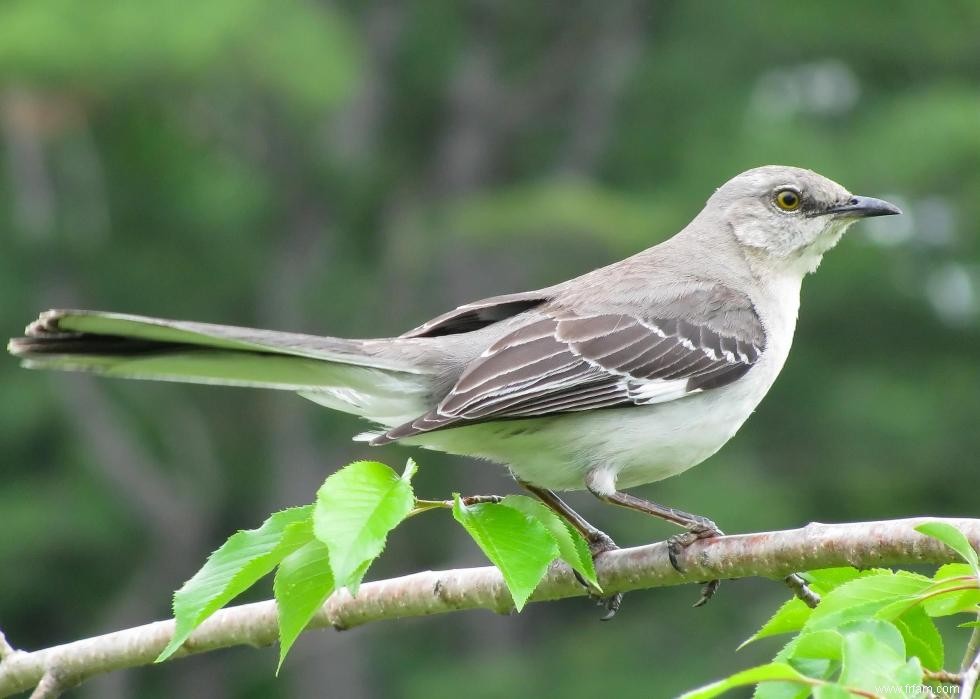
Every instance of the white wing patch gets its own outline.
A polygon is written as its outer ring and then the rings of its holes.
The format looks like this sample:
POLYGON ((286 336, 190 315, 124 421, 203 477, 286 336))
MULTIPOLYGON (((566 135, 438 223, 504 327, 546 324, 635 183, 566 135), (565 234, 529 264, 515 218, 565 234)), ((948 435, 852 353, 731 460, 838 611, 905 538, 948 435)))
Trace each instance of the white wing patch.
POLYGON ((631 400, 637 404, 646 405, 667 402, 701 391, 702 389, 688 390, 688 379, 665 380, 659 379, 638 381, 634 380, 626 382, 628 394, 631 400))

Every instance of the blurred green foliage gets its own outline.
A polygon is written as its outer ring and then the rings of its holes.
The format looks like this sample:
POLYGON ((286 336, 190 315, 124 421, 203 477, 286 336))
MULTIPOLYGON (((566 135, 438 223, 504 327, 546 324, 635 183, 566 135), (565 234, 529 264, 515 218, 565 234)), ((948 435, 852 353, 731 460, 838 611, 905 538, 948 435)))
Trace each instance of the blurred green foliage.
MULTIPOLYGON (((0 323, 13 336, 43 306, 77 306, 344 335, 394 334, 456 304, 486 295, 546 285, 655 243, 690 220, 714 187, 741 170, 767 162, 808 166, 861 193, 897 199, 908 215, 857 227, 806 284, 795 350, 771 394, 731 445, 698 469, 643 490, 654 499, 711 516, 730 532, 789 527, 815 520, 871 519, 914 514, 975 515, 980 429, 980 4, 973 2, 666 2, 574 3, 342 2, 227 0, 155 4, 59 0, 7 0, 0 7, 0 323)), ((306 502, 327 473, 356 457, 402 462, 405 449, 371 450, 348 441, 360 425, 291 396, 231 389, 113 382, 23 372, 10 360, 0 363, 3 473, 0 489, 0 626, 15 645, 34 648, 163 617, 174 590, 233 529, 255 526, 269 510, 306 502)), ((300 638, 278 680, 271 677, 275 651, 237 650, 116 676, 82 687, 78 696, 310 697, 330 686, 335 696, 502 696, 667 696, 772 656, 768 646, 732 651, 785 592, 773 582, 729 583, 705 610, 689 610, 693 588, 630 595, 615 623, 598 625, 598 612, 581 601, 530 607, 517 619, 473 613, 300 638)), ((432 516, 396 530, 372 576, 479 563, 481 553, 446 523, 432 516)), ((502 468, 419 453, 418 495, 509 491, 502 468)), ((573 496, 586 514, 626 545, 670 534, 662 525, 573 496)))

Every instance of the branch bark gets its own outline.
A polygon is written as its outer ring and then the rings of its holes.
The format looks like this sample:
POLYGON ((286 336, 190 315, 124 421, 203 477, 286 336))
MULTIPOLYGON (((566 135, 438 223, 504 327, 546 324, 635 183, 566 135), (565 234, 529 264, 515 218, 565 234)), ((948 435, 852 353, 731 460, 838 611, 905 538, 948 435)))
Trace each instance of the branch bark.
MULTIPOLYGON (((849 524, 811 524, 800 529, 730 536, 698 541, 685 550, 679 560, 684 573, 676 572, 669 563, 664 542, 609 552, 596 561, 602 589, 610 593, 683 584, 713 578, 763 577, 778 580, 795 571, 849 565, 861 568, 929 563, 940 564, 956 560, 955 554, 938 541, 915 532, 913 527, 936 518, 909 519, 849 524)), ((497 568, 485 567, 444 571, 428 571, 362 585, 355 599, 344 590, 336 593, 323 605, 308 627, 343 630, 375 621, 421 616, 471 609, 486 609, 500 613, 512 612, 512 600, 497 568)), ((0 698, 36 687, 46 677, 56 677, 59 691, 74 686, 93 676, 120 669, 151 664, 172 635, 173 621, 162 621, 32 652, 5 648, 0 661, 0 698)), ((174 658, 238 645, 265 646, 277 640, 277 613, 273 600, 222 609, 211 617, 188 640, 174 658)), ((540 602, 585 595, 585 590, 565 566, 556 564, 536 590, 530 601, 540 602)), ((967 535, 973 546, 980 549, 980 519, 944 519, 967 535)))
POLYGON ((961 691, 962 695, 965 699, 969 699, 975 695, 978 685, 980 685, 980 627, 975 627, 968 645, 962 668, 961 691))

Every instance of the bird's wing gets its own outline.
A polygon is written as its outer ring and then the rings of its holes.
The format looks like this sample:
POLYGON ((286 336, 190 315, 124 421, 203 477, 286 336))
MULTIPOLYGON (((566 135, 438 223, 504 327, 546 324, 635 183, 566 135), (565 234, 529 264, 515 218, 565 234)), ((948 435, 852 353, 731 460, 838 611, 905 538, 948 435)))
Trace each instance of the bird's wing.
POLYGON ((466 304, 438 316, 418 327, 404 333, 399 337, 408 338, 433 337, 470 332, 530 310, 542 305, 551 300, 551 292, 547 289, 536 291, 497 296, 466 304))
POLYGON ((542 309, 537 319, 500 338, 463 372, 453 387, 433 410, 376 438, 372 443, 382 444, 421 433, 489 420, 538 417, 560 413, 614 407, 637 406, 674 400, 696 392, 724 386, 743 376, 759 359, 765 348, 765 331, 749 299, 728 289, 702 289, 694 298, 675 299, 656 308, 649 318, 614 312, 588 314, 555 308, 542 309))

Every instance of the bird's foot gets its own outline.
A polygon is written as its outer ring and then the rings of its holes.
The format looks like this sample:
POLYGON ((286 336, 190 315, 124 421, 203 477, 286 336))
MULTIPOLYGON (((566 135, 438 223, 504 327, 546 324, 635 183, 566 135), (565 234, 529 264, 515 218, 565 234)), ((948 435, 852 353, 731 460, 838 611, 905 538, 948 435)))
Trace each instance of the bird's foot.
POLYGON ((617 550, 620 548, 610 536, 599 530, 588 533, 587 540, 591 554, 594 561, 599 556, 610 551, 617 550))
POLYGON ((724 532, 712 521, 703 517, 699 517, 687 527, 685 532, 671 536, 667 541, 667 549, 670 562, 672 567, 679 572, 683 572, 678 560, 679 554, 685 549, 698 540, 723 536, 724 532))
MULTIPOLYGON (((604 595, 587 582, 577 571, 573 571, 579 582, 586 588, 589 598, 605 609, 606 613, 601 617, 601 621, 607 621, 613 618, 620 608, 623 598, 623 594, 604 595)), ((588 534, 587 539, 593 561, 597 560, 599 556, 619 548, 612 538, 603 532, 596 530, 588 534)))
MULTIPOLYGON (((689 526, 685 532, 670 537, 667 541, 667 552, 672 567, 679 572, 684 572, 679 564, 678 557, 682 551, 698 540, 723 536, 724 534, 716 524, 707 518, 699 517, 696 521, 689 526)), ((700 607, 707 603, 713 596, 720 585, 720 580, 716 579, 700 583, 703 585, 700 596, 692 607, 700 607)))

